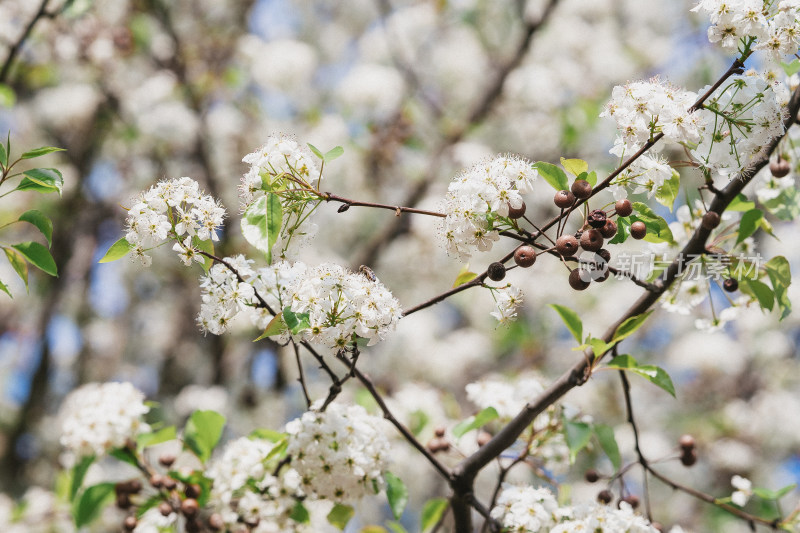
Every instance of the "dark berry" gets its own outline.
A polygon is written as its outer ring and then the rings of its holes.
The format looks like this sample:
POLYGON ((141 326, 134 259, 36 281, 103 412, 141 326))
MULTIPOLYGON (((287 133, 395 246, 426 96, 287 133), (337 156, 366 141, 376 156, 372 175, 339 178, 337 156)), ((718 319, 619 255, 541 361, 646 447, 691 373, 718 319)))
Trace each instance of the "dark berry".
POLYGON ((631 494, 620 500, 620 502, 625 502, 629 504, 633 509, 636 509, 639 505, 640 501, 638 497, 635 495, 631 494))
POLYGON ((596 252, 602 248, 604 241, 601 233, 596 229, 590 229, 582 233, 580 240, 580 246, 585 250, 591 252, 596 252))
POLYGON ((159 463, 163 466, 169 468, 175 462, 176 458, 177 457, 173 454, 162 454, 159 458, 159 463))
POLYGON ((576 180, 571 187, 571 191, 577 199, 586 199, 590 197, 592 192, 592 185, 588 181, 584 180, 576 180))
POLYGON ((116 502, 116 506, 121 509, 127 509, 131 507, 131 503, 130 499, 129 494, 125 493, 121 493, 117 495, 116 502))
POLYGON ((612 220, 608 219, 601 229, 599 230, 604 238, 609 239, 613 238, 617 233, 618 228, 617 223, 612 220))
POLYGON ((704 214, 701 221, 701 226, 705 229, 710 231, 719 226, 720 222, 720 215, 715 212, 711 211, 704 214))
POLYGON ((156 473, 151 476, 149 481, 151 485, 155 488, 162 488, 163 486, 164 480, 164 476, 161 475, 156 473))
POLYGON ((696 450, 694 448, 688 449, 684 448, 680 459, 682 464, 687 467, 689 467, 695 464, 698 458, 696 450))
POLYGON ((779 157, 776 161, 771 162, 769 166, 771 174, 776 178, 780 178, 784 177, 789 174, 791 170, 791 166, 789 162, 783 158, 779 157))
POLYGON ((167 502, 162 501, 158 506, 158 509, 161 514, 166 517, 170 515, 173 511, 173 509, 171 505, 167 502))
POLYGON ((196 484, 188 484, 185 488, 185 494, 187 498, 192 498, 196 499, 201 495, 202 491, 200 485, 196 484))
POLYGON ((575 197, 572 192, 565 190, 561 190, 556 193, 554 197, 554 202, 556 206, 563 209, 568 208, 573 205, 575 201, 575 197))
POLYGON ((599 475, 597 471, 593 469, 592 469, 585 471, 585 480, 590 483, 594 483, 598 481, 599 479, 599 475))
POLYGON ((440 438, 444 437, 446 430, 444 427, 440 426, 436 428, 435 428, 434 432, 435 436, 440 438))
POLYGON ((603 249, 598 250, 597 255, 601 257, 605 263, 609 263, 611 259, 611 254, 607 249, 603 248, 603 249))
POLYGON ((142 485, 141 480, 135 479, 127 482, 127 492, 132 493, 130 494, 135 494, 139 493, 142 489, 142 485))
POLYGON ((498 262, 493 262, 488 266, 487 270, 488 276, 491 280, 496 281, 500 281, 505 278, 506 274, 506 268, 502 263, 498 262))
POLYGON ((569 283, 572 288, 579 291, 585 290, 589 286, 591 277, 588 272, 580 268, 576 268, 571 271, 569 277, 569 283))
POLYGON ((723 289, 728 292, 735 292, 738 288, 739 285, 737 280, 733 278, 728 278, 723 281, 723 289))
POLYGON ((535 263, 536 259, 536 249, 529 245, 523 245, 516 249, 514 255, 514 259, 515 263, 521 267, 526 268, 531 266, 535 263))
POLYGON ((578 240, 574 236, 570 235, 563 235, 556 240, 556 251, 560 254, 565 257, 569 257, 574 255, 577 251, 579 246, 578 240))
POLYGON ((185 531, 188 533, 199 533, 202 529, 201 524, 196 520, 188 520, 185 524, 185 531))
POLYGON ((613 494, 609 489, 604 489, 597 494, 597 499, 600 503, 607 504, 611 502, 613 498, 613 494))
POLYGON ((177 481, 174 479, 170 477, 165 477, 163 482, 163 486, 165 489, 169 491, 174 490, 177 486, 177 481))
POLYGON ((587 217, 587 222, 592 228, 599 229, 606 225, 607 217, 605 211, 598 209, 591 211, 587 217))
POLYGON ((525 215, 526 209, 526 205, 523 201, 519 208, 514 208, 509 205, 509 210, 508 217, 512 219, 518 219, 525 215))
POLYGON ((123 524, 123 528, 127 531, 132 531, 136 528, 137 524, 137 520, 135 516, 129 516, 124 519, 123 524))
POLYGON ((635 239, 639 240, 644 238, 647 233, 647 229, 645 223, 640 221, 636 221, 631 224, 630 229, 630 235, 635 239))
POLYGON ((192 517, 196 515, 199 510, 199 506, 197 500, 191 498, 187 498, 181 502, 181 511, 184 516, 188 517, 192 517))
POLYGON ((616 201, 615 206, 615 210, 618 216, 625 217, 629 216, 633 211, 631 202, 627 199, 621 199, 616 201))
POLYGON ((601 273, 603 274, 595 274, 594 281, 602 283, 603 282, 607 280, 610 276, 611 271, 607 268, 601 273))
POLYGON ((209 526, 212 530, 217 531, 222 530, 225 526, 224 521, 221 515, 217 513, 215 513, 209 516, 208 523, 209 526))
POLYGON ((686 434, 679 437, 679 444, 681 448, 685 451, 694 449, 696 442, 693 436, 686 434))

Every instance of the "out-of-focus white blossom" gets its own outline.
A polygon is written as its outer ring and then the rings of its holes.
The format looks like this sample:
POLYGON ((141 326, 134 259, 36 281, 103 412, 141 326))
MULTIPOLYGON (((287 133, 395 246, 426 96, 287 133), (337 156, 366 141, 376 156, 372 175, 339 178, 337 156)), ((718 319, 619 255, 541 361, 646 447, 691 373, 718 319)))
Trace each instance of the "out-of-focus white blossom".
POLYGON ((752 482, 748 479, 738 475, 734 475, 731 480, 731 485, 736 489, 731 496, 731 501, 735 504, 741 507, 745 506, 753 493, 752 486, 752 482))
POLYGON ((67 396, 61 408, 62 432, 60 441, 63 446, 79 457, 94 455, 100 456, 115 448, 123 447, 129 439, 133 439, 140 433, 149 431, 149 426, 142 421, 142 416, 150 410, 144 403, 144 394, 129 383, 108 382, 86 384, 75 390, 67 396))
POLYGON ((619 509, 610 506, 597 503, 583 504, 561 511, 569 518, 552 529, 550 533, 572 533, 582 531, 597 533, 658 533, 658 530, 651 526, 649 522, 641 515, 635 514, 631 506, 626 502, 621 502, 619 509))
POLYGON ((333 402, 324 412, 309 411, 286 425, 286 431, 290 434, 287 452, 292 458, 292 465, 301 476, 303 490, 308 494, 338 502, 352 502, 383 487, 388 458, 391 451, 389 441, 381 430, 382 420, 367 413, 362 406, 355 405, 345 406, 333 402))
POLYGON ((166 516, 163 515, 157 507, 153 507, 145 512, 139 519, 133 533, 160 533, 171 530, 177 522, 178 518, 177 513, 173 512, 166 516))

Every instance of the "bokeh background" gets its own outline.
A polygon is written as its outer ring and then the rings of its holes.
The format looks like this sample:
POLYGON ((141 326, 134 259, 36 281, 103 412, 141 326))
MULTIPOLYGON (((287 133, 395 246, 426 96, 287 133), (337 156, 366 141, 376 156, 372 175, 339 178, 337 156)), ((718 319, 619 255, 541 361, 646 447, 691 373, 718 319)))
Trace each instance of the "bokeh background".
MULTIPOLYGON (((33 273, 28 293, 7 262, 0 260, 0 275, 15 297, 0 296, 0 488, 13 498, 27 497, 29 510, 58 508, 52 492, 59 468, 58 407, 67 393, 87 381, 128 380, 160 404, 157 416, 178 425, 196 408, 214 408, 228 416, 227 437, 245 435, 256 427, 277 428, 304 410, 293 355, 268 342, 250 342, 260 333, 244 322, 222 337, 201 334, 197 325, 200 268, 185 269, 170 250, 159 250, 150 269, 128 260, 97 264, 110 245, 120 237, 130 199, 160 179, 191 176, 225 204, 229 214, 218 256, 248 251, 239 233, 237 186, 245 167, 240 158, 259 147, 271 132, 287 132, 324 150, 343 145, 344 155, 324 169, 327 190, 356 199, 436 209, 457 170, 498 152, 513 152, 538 161, 580 156, 601 174, 613 168, 614 125, 597 118, 614 85, 658 75, 694 91, 715 80, 731 60, 706 42, 706 22, 688 11, 695 2, 684 0, 74 0, 0 0, 0 61, 16 53, 12 66, 0 74, 0 135, 9 131, 14 152, 49 144, 67 149, 36 163, 61 169, 65 178, 64 196, 16 194, 0 200, 0 224, 34 207, 54 218, 53 255, 61 273, 57 279, 33 273), (36 18, 21 49, 13 46, 36 18)), ((730 496, 732 474, 748 475, 756 485, 775 489, 800 480, 800 375, 796 350, 798 317, 783 320, 749 308, 738 321, 715 333, 695 331, 694 318, 658 312, 627 349, 639 359, 668 368, 678 388, 677 401, 643 381, 633 383, 646 455, 655 458, 673 454, 678 435, 692 432, 700 443, 700 464, 687 470, 674 460, 663 468, 683 481, 721 497, 730 496)), ((491 373, 512 381, 532 373, 547 382, 575 362, 570 336, 547 303, 560 303, 581 311, 586 330, 600 334, 642 291, 632 284, 613 280, 580 294, 570 291, 562 265, 542 260, 532 270, 509 273, 509 280, 525 289, 526 300, 517 323, 497 328, 489 293, 472 291, 405 319, 387 341, 365 352, 359 361, 406 417, 424 411, 428 423, 421 438, 474 412, 464 393, 465 385, 491 373)), ((340 215, 333 204, 317 210, 318 236, 300 254, 306 262, 334 261, 350 266, 369 265, 407 308, 449 288, 462 266, 437 241, 435 221, 355 207, 340 215)), ((616 376, 602 374, 564 399, 569 409, 615 427, 619 443, 631 461, 632 441, 616 376)), ((657 484, 651 487, 657 520, 693 531, 749 532, 748 526, 657 484)), ((422 501, 447 492, 434 471, 396 440, 397 472, 413 494, 403 524, 414 531, 422 501)), ((550 473, 577 499, 592 499, 599 488, 580 481, 587 466, 610 470, 596 449, 582 456, 574 468, 550 473)), ((775 223, 780 240, 762 244, 765 258, 780 252, 796 264, 800 252, 793 228, 775 223)), ((389 511, 380 498, 362 503, 352 528, 385 520, 389 511)), ((540 221, 553 214, 552 192, 544 183, 527 208, 540 221)), ((514 246, 500 242, 493 251, 473 258, 472 270, 482 269, 514 246)), ((30 531, 69 531, 68 524, 44 518, 30 521, 30 531)), ((36 238, 16 225, 0 232, 3 243, 36 238)), ((310 362, 307 366, 313 394, 324 395, 328 387, 310 362)), ((95 531, 116 531, 119 517, 110 509, 95 531)), ((641 476, 636 471, 625 479, 633 492, 641 493, 641 476)), ((364 395, 353 385, 344 394, 356 400, 364 395)), ((697 177, 682 169, 684 185, 697 177)))

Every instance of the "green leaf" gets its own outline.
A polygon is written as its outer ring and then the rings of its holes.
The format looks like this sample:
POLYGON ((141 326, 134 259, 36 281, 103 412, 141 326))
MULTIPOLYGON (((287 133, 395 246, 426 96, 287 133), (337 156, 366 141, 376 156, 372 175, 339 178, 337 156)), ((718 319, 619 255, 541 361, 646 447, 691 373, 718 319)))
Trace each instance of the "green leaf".
POLYGON ((469 264, 463 266, 456 278, 453 284, 453 288, 454 288, 470 281, 477 277, 477 274, 469 271, 469 264))
POLYGON ((601 339, 590 337, 587 340, 589 346, 591 347, 593 352, 596 357, 599 357, 607 352, 616 343, 607 343, 601 339))
POLYGON ((797 486, 797 482, 792 484, 784 487, 775 491, 763 488, 754 488, 753 493, 760 498, 766 500, 771 500, 776 501, 787 494, 793 491, 797 486))
POLYGON ((0 145, 0 168, 5 168, 8 164, 8 153, 7 153, 5 145, 4 146, 1 142, 0 145))
POLYGON ((86 489, 81 495, 78 500, 73 503, 72 512, 76 527, 79 529, 87 525, 97 518, 107 505, 113 501, 115 497, 115 483, 108 482, 92 486, 86 489))
POLYGON ((194 411, 187 422, 184 431, 184 445, 195 453, 200 460, 204 463, 210 458, 214 449, 222 435, 223 428, 225 424, 225 417, 214 411, 207 410, 205 411, 194 411))
POLYGON ((408 427, 414 436, 419 436, 428 424, 430 422, 430 418, 427 413, 419 409, 418 409, 409 414, 408 427))
MULTIPOLYGON (((192 239, 192 245, 197 249, 211 255, 214 255, 214 246, 213 239, 201 240, 195 236, 192 239)), ((204 261, 201 265, 205 273, 209 273, 208 272, 212 265, 213 267, 214 261, 212 258, 207 256, 203 256, 204 261)))
POLYGON ((141 449, 165 442, 177 439, 177 431, 175 426, 167 426, 157 431, 149 433, 142 434, 137 437, 137 447, 141 449))
POLYGON ((348 523, 355 513, 353 507, 337 503, 329 513, 327 517, 328 522, 340 530, 344 530, 348 523))
POLYGON ((607 367, 622 370, 629 371, 641 376, 664 390, 674 397, 676 396, 674 386, 670 377, 662 368, 652 365, 639 365, 637 361, 630 355, 624 354, 616 357, 607 364, 607 367))
POLYGON ((108 453, 112 456, 123 462, 127 463, 133 466, 138 468, 139 464, 138 459, 135 453, 127 447, 121 448, 114 448, 108 453))
POLYGON ((282 316, 285 323, 293 335, 296 334, 305 329, 310 328, 309 314, 308 312, 302 313, 295 313, 291 311, 291 307, 288 306, 284 308, 282 316))
POLYGON ((324 154, 323 159, 324 162, 329 162, 334 160, 339 157, 344 153, 344 149, 340 146, 336 146, 324 154))
POLYGON ((618 228, 617 233, 609 242, 609 244, 618 244, 624 242, 628 238, 629 234, 630 221, 628 217, 617 217, 617 226, 618 228))
POLYGON ((65 149, 56 147, 41 147, 23 153, 20 157, 20 159, 30 159, 35 158, 49 154, 55 152, 61 151, 65 151, 65 149))
POLYGON ((28 285, 28 267, 23 255, 14 249, 3 247, 5 253, 9 262, 19 276, 23 281, 27 291, 28 285))
POLYGON ((532 166, 555 190, 569 190, 569 185, 567 177, 563 170, 552 164, 544 162, 535 162, 532 166))
POLYGON ((780 62, 781 66, 788 77, 790 77, 794 74, 800 71, 800 60, 796 59, 789 63, 780 62))
POLYGON ((596 185, 597 181, 597 175, 595 171, 592 171, 585 175, 584 179, 588 182, 594 187, 596 185))
POLYGON ((260 336, 252 341, 255 342, 274 335, 279 335, 288 330, 288 327, 286 323, 283 318, 283 314, 276 314, 271 320, 266 327, 264 331, 260 336))
POLYGON ((561 164, 565 169, 576 177, 583 173, 588 172, 588 164, 586 161, 579 159, 566 159, 562 157, 560 159, 561 164))
POLYGON ((751 209, 743 214, 740 222, 736 244, 740 243, 753 234, 759 228, 759 223, 763 216, 763 212, 758 209, 751 209))
MULTIPOLYGON (((13 89, 9 86, 0 82, 0 107, 4 107, 9 108, 13 107, 16 102, 16 95, 13 89)), ((3 163, 4 167, 7 163, 3 163)))
POLYGON ((99 263, 106 263, 115 261, 125 256, 133 249, 133 245, 128 242, 125 237, 123 237, 116 241, 99 261, 99 263))
POLYGON ((282 221, 282 209, 279 197, 273 193, 268 193, 249 205, 243 215, 241 222, 242 234, 249 243, 267 256, 267 260, 271 263, 271 249, 279 237, 282 221))
POLYGON ((18 251, 33 265, 49 275, 56 277, 58 276, 56 265, 48 249, 38 242, 26 242, 17 244, 11 246, 18 251))
POLYGON ((288 447, 288 438, 285 437, 284 439, 276 443, 276 444, 270 451, 264 459, 265 463, 275 458, 281 458, 285 457, 285 453, 288 447))
POLYGON ((468 432, 474 429, 477 429, 496 419, 499 416, 496 410, 492 407, 487 407, 475 415, 469 417, 458 424, 453 429, 453 433, 458 439, 468 432))
POLYGON ((658 189, 655 196, 657 201, 671 210, 673 210, 674 203, 679 191, 680 183, 680 175, 677 171, 673 169, 671 178, 663 183, 658 189))
POLYGON ((424 505, 421 514, 421 531, 428 531, 437 525, 440 521, 444 513, 449 508, 449 501, 443 498, 436 498, 427 501, 424 505))
POLYGON ((69 493, 68 495, 69 501, 74 501, 76 496, 82 485, 87 471, 95 459, 94 455, 90 455, 82 458, 71 470, 71 479, 69 493))
POLYGON ((583 328, 581 319, 579 317, 576 312, 565 306, 557 304, 547 304, 558 313, 568 329, 579 343, 582 343, 583 328))
POLYGON ((778 196, 761 203, 768 211, 779 219, 788 221, 796 219, 800 214, 800 194, 794 186, 781 191, 778 196))
POLYGON ((631 215, 630 218, 633 221, 642 221, 647 228, 647 234, 644 240, 651 242, 665 242, 674 243, 674 239, 670 229, 666 221, 655 213, 650 207, 643 203, 639 202, 634 202, 633 207, 637 215, 631 215))
POLYGON ((19 217, 19 221, 27 222, 36 226, 46 239, 48 244, 48 249, 51 245, 53 226, 52 221, 40 211, 36 210, 30 210, 25 212, 19 217))
POLYGON ((408 501, 408 489, 400 478, 392 473, 387 471, 384 476, 387 484, 386 490, 387 498, 395 520, 400 520, 408 501))
POLYGON ((564 432, 566 440, 570 453, 570 463, 574 463, 578 453, 589 443, 592 435, 592 428, 590 424, 583 422, 569 420, 565 418, 563 423, 564 427, 564 432))
POLYGON ((640 328, 644 324, 648 317, 652 314, 653 309, 642 314, 631 317, 627 319, 616 329, 611 342, 614 343, 618 343, 632 334, 640 328))
POLYGON ((791 283, 791 273, 789 264, 785 257, 781 256, 776 256, 765 264, 765 269, 771 282, 778 306, 781 311, 781 321, 791 313, 791 302, 788 297, 788 288, 791 283))
POLYGON ((761 308, 771 311, 773 309, 775 301, 775 294, 766 284, 760 281, 752 279, 742 279, 740 282, 740 289, 744 292, 751 292, 757 299, 761 308))
POLYGON ((747 211, 755 207, 755 202, 749 201, 745 195, 740 192, 730 203, 726 210, 731 211, 747 211))
POLYGON ((393 521, 387 521, 386 523, 392 533, 409 533, 403 525, 397 522, 393 521))
POLYGON ((310 149, 319 159, 324 160, 325 157, 320 150, 313 145, 309 143, 307 143, 307 145, 310 149))
POLYGON ((388 533, 388 530, 381 526, 377 525, 369 525, 360 529, 358 533, 388 533))
POLYGON ((267 440, 271 442, 279 442, 283 440, 287 437, 287 433, 281 433, 280 431, 276 431, 272 429, 262 428, 252 430, 246 438, 251 439, 260 439, 267 440))
POLYGON ((24 178, 15 190, 36 190, 40 192, 57 192, 60 196, 63 188, 63 178, 61 174, 57 169, 51 168, 36 168, 23 171, 24 178))
POLYGON ((6 293, 9 297, 13 298, 7 285, 1 281, 0 282, 0 290, 1 290, 6 293))
POLYGON ((608 457, 614 467, 615 471, 619 470, 621 466, 621 455, 615 437, 613 428, 607 425, 599 424, 595 424, 594 427, 595 434, 597 437, 601 447, 608 457))
POLYGON ((289 517, 296 522, 303 524, 308 524, 310 521, 310 515, 308 511, 302 503, 303 502, 297 501, 294 506, 289 517))

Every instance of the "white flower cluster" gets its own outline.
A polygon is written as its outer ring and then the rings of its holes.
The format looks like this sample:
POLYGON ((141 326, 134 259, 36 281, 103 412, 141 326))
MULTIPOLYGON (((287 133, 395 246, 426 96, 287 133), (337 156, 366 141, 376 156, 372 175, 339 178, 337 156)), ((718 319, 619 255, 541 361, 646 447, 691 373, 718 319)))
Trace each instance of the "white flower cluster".
POLYGON ((142 422, 141 417, 150 410, 144 403, 144 394, 128 382, 88 383, 70 393, 66 398, 61 409, 62 431, 60 441, 63 446, 79 457, 94 455, 101 456, 113 448, 123 447, 129 439, 133 439, 140 433, 149 431, 149 426, 142 422))
POLYGON ((784 132, 784 113, 777 94, 771 85, 760 74, 749 72, 743 75, 731 76, 704 104, 703 114, 705 126, 701 141, 691 153, 702 166, 723 175, 734 175, 746 167, 765 145, 784 132))
POLYGON ((798 23, 798 10, 800 3, 796 0, 702 0, 691 11, 704 11, 709 15, 712 26, 707 30, 710 43, 718 43, 723 48, 730 51, 736 51, 740 44, 748 45, 750 40, 755 40, 755 49, 768 51, 776 62, 787 55, 796 53, 800 44, 800 23, 798 23))
POLYGON ((752 482, 748 479, 738 475, 734 475, 731 481, 731 485, 736 489, 731 496, 731 501, 735 504, 741 507, 745 506, 753 494, 752 482))
POLYGON ((509 208, 519 208, 523 203, 522 195, 531 191, 533 182, 538 176, 538 171, 532 167, 529 161, 514 155, 500 155, 492 159, 483 161, 459 173, 449 185, 443 210, 447 215, 439 232, 444 238, 448 253, 464 260, 470 257, 472 248, 481 251, 490 250, 494 241, 499 240, 500 222, 496 218, 508 216, 509 208))
POLYGON ((555 497, 547 488, 536 488, 505 485, 497 501, 497 505, 491 511, 491 516, 500 521, 505 531, 532 533, 571 533, 582 531, 597 533, 658 533, 656 529, 643 517, 634 513, 629 504, 623 502, 620 509, 594 503, 572 507, 559 507, 555 497))
POLYGON ((278 455, 269 456, 276 444, 263 439, 240 438, 227 444, 222 456, 210 465, 207 475, 213 482, 210 498, 210 505, 221 514, 225 523, 232 527, 241 522, 260 524, 253 530, 257 532, 300 531, 305 527, 290 518, 294 506, 304 495, 300 487, 300 477, 295 469, 285 467, 278 476, 273 475, 273 471, 277 464, 278 455))
POLYGON ((255 151, 245 156, 241 161, 251 165, 249 171, 243 176, 240 188, 240 199, 244 207, 249 205, 259 197, 264 195, 266 190, 301 189, 306 185, 311 185, 320 178, 320 168, 318 164, 318 158, 305 146, 301 145, 293 135, 278 133, 269 136, 265 144, 255 151), (293 180, 300 179, 304 184, 293 180))
POLYGON ((252 262, 239 255, 224 259, 237 273, 222 264, 214 265, 201 280, 202 298, 201 310, 197 320, 203 330, 217 335, 226 331, 232 319, 240 313, 245 313, 258 328, 265 329, 272 317, 255 296, 260 295, 269 307, 279 314, 286 308, 297 317, 299 326, 293 332, 285 330, 276 338, 281 342, 288 341, 290 333, 298 339, 321 343, 336 349, 346 347, 353 339, 353 335, 368 339, 370 346, 382 340, 389 331, 393 330, 401 316, 400 304, 378 279, 372 280, 362 274, 353 273, 338 265, 326 263, 311 268, 300 262, 292 264, 284 261, 256 270, 251 267, 252 262))
POLYGON ((524 295, 521 289, 512 285, 501 288, 493 289, 493 293, 496 304, 496 310, 489 313, 501 323, 506 323, 516 318, 518 306, 524 301, 524 295))
POLYGON ((186 265, 190 265, 192 260, 203 262, 202 257, 192 242, 193 236, 202 241, 209 240, 217 240, 216 230, 222 225, 226 212, 212 196, 202 194, 197 182, 186 176, 178 179, 164 180, 140 195, 129 210, 126 222, 126 240, 131 244, 133 253, 148 267, 153 260, 145 252, 171 237, 178 241, 174 247, 186 265))
POLYGON ((356 405, 345 406, 333 403, 323 412, 309 411, 286 425, 286 432, 290 434, 287 452, 292 458, 292 465, 300 474, 304 491, 319 498, 342 502, 356 500, 368 494, 372 494, 383 487, 390 446, 388 439, 381 431, 382 419, 369 415, 363 407, 356 405))
POLYGON ((134 528, 133 533, 161 533, 165 531, 175 531, 175 526, 178 521, 178 513, 172 512, 165 516, 157 507, 152 507, 145 512, 138 520, 136 527, 134 528))

